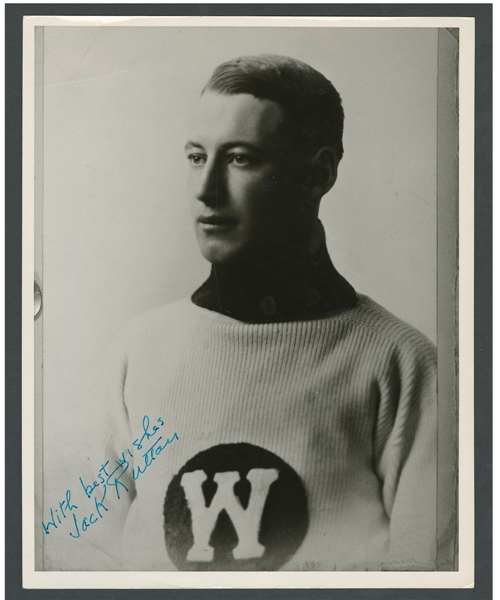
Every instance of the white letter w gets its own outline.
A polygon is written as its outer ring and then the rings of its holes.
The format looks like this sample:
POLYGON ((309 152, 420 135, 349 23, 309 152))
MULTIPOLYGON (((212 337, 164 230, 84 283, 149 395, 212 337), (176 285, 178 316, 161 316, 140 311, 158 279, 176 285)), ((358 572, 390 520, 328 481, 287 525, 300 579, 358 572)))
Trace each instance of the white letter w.
POLYGON ((218 486, 209 508, 205 506, 205 500, 202 489, 202 484, 207 478, 206 472, 199 470, 184 474, 181 481, 191 513, 194 542, 187 555, 187 560, 208 562, 213 560, 214 549, 208 543, 221 510, 226 510, 235 528, 238 538, 238 544, 232 552, 235 559, 260 558, 264 553, 265 547, 258 542, 258 536, 262 514, 271 483, 278 479, 278 469, 253 469, 248 472, 247 479, 251 485, 251 492, 247 508, 243 508, 239 499, 234 493, 234 484, 240 480, 239 472, 228 472, 216 473, 214 480, 218 486))

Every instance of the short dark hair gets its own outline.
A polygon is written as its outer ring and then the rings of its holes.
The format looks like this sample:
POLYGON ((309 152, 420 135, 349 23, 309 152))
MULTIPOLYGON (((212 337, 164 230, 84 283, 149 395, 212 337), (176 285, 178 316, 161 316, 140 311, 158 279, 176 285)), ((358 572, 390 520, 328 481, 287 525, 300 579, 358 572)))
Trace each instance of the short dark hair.
POLYGON ((325 145, 333 148, 337 155, 339 162, 343 154, 343 145, 342 141, 344 120, 344 113, 340 96, 330 81, 322 74, 304 62, 285 56, 264 54, 256 56, 243 56, 224 63, 217 67, 202 92, 211 91, 228 95, 247 93, 259 98, 275 101, 283 108, 288 120, 288 129, 303 152, 308 153, 325 145))

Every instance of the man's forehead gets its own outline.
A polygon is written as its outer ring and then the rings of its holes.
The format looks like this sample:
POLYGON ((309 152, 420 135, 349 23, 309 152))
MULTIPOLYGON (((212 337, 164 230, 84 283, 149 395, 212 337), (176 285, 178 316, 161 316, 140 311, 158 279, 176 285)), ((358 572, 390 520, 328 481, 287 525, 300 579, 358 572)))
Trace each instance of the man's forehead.
POLYGON ((202 95, 195 106, 190 132, 190 140, 199 143, 209 143, 229 141, 233 137, 255 143, 259 141, 264 143, 276 141, 276 137, 280 135, 284 118, 283 109, 276 102, 266 99, 255 98, 252 94, 238 94, 230 95, 220 94, 209 91, 202 95))

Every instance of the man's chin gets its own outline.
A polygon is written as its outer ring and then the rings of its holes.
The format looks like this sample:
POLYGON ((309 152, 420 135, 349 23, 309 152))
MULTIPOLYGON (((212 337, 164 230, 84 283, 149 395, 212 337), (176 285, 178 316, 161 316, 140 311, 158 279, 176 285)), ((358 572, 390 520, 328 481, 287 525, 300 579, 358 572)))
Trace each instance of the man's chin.
POLYGON ((207 245, 200 245, 200 249, 203 257, 209 262, 216 266, 229 266, 247 262, 251 260, 251 256, 248 256, 248 253, 241 251, 241 249, 225 247, 221 244, 211 244, 207 245))
POLYGON ((231 261, 232 252, 228 249, 222 248, 217 244, 200 244, 200 248, 203 258, 209 262, 213 264, 224 264, 231 261))

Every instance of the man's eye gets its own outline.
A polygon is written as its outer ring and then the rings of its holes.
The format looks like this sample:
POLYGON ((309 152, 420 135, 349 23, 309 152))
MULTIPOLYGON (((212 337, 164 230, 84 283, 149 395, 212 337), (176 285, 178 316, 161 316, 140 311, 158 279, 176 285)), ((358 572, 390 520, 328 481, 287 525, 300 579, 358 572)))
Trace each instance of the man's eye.
POLYGON ((247 154, 233 154, 229 156, 228 162, 232 162, 233 163, 237 166, 247 166, 253 164, 254 160, 253 157, 247 154))
POLYGON ((192 166, 200 166, 206 163, 206 157, 202 155, 198 154, 189 154, 187 158, 192 166))

